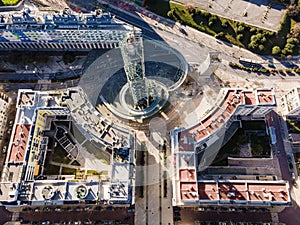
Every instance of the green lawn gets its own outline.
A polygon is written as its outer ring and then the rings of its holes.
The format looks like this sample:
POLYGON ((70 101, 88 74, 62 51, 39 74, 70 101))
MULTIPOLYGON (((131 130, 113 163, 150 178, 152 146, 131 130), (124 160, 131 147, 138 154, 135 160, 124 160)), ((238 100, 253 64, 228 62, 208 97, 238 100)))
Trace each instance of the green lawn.
POLYGON ((288 129, 289 133, 300 133, 300 122, 296 120, 287 120, 288 129))
POLYGON ((18 0, 1 0, 2 4, 6 6, 9 5, 15 5, 20 1, 18 0))
POLYGON ((63 167, 62 170, 62 175, 75 175, 76 173, 76 169, 68 168, 63 167))
POLYGON ((151 4, 146 4, 145 8, 158 14, 162 16, 167 17, 167 12, 170 11, 170 7, 169 2, 165 1, 153 0, 151 2, 151 4))

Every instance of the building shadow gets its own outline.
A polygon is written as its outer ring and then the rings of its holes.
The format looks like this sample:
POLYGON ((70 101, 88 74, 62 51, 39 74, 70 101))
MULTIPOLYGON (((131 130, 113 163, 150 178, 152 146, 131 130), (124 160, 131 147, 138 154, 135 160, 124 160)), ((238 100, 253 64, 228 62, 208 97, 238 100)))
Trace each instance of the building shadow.
POLYGON ((270 6, 272 8, 279 10, 286 8, 282 5, 271 2, 267 0, 242 0, 248 2, 252 4, 254 4, 258 6, 270 6))

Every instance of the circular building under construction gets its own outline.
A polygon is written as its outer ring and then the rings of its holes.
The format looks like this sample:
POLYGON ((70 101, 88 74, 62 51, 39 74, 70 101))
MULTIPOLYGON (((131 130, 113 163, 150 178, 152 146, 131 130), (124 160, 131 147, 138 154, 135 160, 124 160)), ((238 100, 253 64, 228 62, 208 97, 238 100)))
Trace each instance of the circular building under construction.
POLYGON ((188 67, 186 62, 182 55, 174 49, 164 43, 151 40, 143 40, 141 31, 134 31, 127 34, 121 42, 118 49, 112 49, 94 57, 94 61, 89 66, 81 78, 80 85, 83 89, 92 105, 102 104, 114 114, 120 118, 132 120, 137 120, 146 118, 155 114, 162 108, 167 101, 169 96, 169 91, 172 91, 182 84, 187 74, 188 67))

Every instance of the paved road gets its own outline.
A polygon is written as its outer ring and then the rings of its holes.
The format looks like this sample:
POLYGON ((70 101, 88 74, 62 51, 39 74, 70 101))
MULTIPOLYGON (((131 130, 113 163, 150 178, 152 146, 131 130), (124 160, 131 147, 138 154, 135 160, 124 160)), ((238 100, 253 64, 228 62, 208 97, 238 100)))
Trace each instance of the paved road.
MULTIPOLYGON (((284 141, 282 137, 282 131, 279 118, 276 112, 272 111, 270 114, 273 118, 273 126, 275 127, 275 131, 277 140, 276 148, 281 152, 277 155, 279 162, 282 178, 284 180, 290 181, 289 182, 291 188, 293 184, 293 183, 288 164, 286 152, 283 141, 284 141)), ((288 225, 293 225, 300 224, 300 209, 296 202, 293 202, 293 206, 291 207, 286 207, 283 211, 279 213, 279 218, 280 222, 284 222, 288 225)))
POLYGON ((0 206, 0 225, 2 225, 7 222, 10 221, 11 221, 12 215, 12 213, 7 211, 5 208, 6 207, 0 206))
POLYGON ((24 81, 37 80, 41 80, 46 79, 44 80, 53 79, 69 79, 75 76, 81 75, 82 71, 81 69, 73 70, 70 69, 70 70, 62 72, 61 73, 60 75, 57 75, 57 73, 34 73, 30 72, 16 73, 4 73, 0 72, 0 80, 9 80, 24 81))
POLYGON ((78 86, 80 80, 78 79, 74 80, 73 80, 61 83, 62 82, 48 83, 4 83, 0 84, 2 85, 4 90, 18 91, 20 89, 24 89, 43 90, 54 90, 61 89, 69 87, 78 86))
POLYGON ((270 213, 258 212, 245 212, 247 213, 239 212, 196 212, 192 209, 182 209, 180 212, 182 222, 176 222, 173 224, 178 225, 195 225, 194 221, 215 221, 213 222, 222 221, 226 221, 239 222, 243 221, 248 222, 270 222, 271 220, 271 215, 270 213))
POLYGON ((44 221, 52 221, 50 222, 58 221, 56 222, 63 221, 98 221, 117 220, 121 221, 125 224, 134 225, 134 213, 128 212, 128 207, 125 208, 118 208, 113 211, 104 210, 98 211, 67 211, 63 210, 60 212, 53 212, 53 210, 48 212, 39 212, 29 211, 20 213, 20 217, 25 221, 35 221, 39 222, 44 221))
POLYGON ((277 155, 278 157, 279 162, 281 171, 282 179, 290 182, 291 185, 292 183, 292 179, 289 170, 288 161, 287 163, 287 158, 283 142, 281 124, 280 126, 280 121, 278 115, 275 111, 273 111, 269 114, 272 116, 273 120, 273 125, 275 128, 275 132, 277 140, 276 146, 278 151, 280 151, 281 152, 277 155))
POLYGON ((299 225, 300 223, 300 209, 298 205, 295 204, 291 207, 286 208, 280 213, 279 214, 279 218, 280 222, 285 223, 287 225, 299 225))

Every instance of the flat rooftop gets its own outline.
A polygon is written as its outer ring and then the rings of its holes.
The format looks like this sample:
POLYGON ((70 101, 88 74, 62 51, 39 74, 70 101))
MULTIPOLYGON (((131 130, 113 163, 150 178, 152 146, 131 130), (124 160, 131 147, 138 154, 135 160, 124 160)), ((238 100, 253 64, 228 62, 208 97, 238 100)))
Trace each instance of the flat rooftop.
POLYGON ((219 192, 219 196, 221 200, 245 200, 248 198, 247 195, 247 188, 245 183, 239 184, 241 183, 222 183, 218 185, 219 192))
POLYGON ((35 92, 29 92, 25 91, 27 92, 21 92, 20 95, 19 100, 19 104, 17 105, 22 106, 33 106, 34 104, 34 102, 35 92))
MULTIPOLYGON (((112 201, 120 204, 131 204, 134 200, 133 188, 135 175, 134 166, 134 151, 131 147, 134 140, 130 132, 126 129, 113 124, 107 120, 91 106, 91 104, 83 98, 69 98, 78 109, 82 110, 75 114, 76 109, 73 109, 74 113, 66 107, 61 107, 58 103, 63 96, 68 97, 64 92, 43 92, 28 90, 19 90, 18 97, 17 114, 9 148, 8 155, 3 170, 2 179, 0 183, 0 202, 5 201, 14 202, 19 205, 24 201, 34 205, 44 205, 45 201, 50 204, 64 204, 64 202, 84 201, 98 200, 100 204, 104 204, 108 201, 112 201), (49 137, 44 131, 52 131, 51 121, 64 122, 69 121, 71 116, 77 123, 81 123, 73 115, 80 117, 85 125, 89 125, 89 134, 83 129, 79 131, 89 142, 99 140, 104 144, 108 143, 113 147, 115 156, 109 165, 104 164, 100 165, 95 160, 95 166, 103 171, 107 171, 107 175, 101 177, 97 176, 75 179, 75 175, 63 175, 63 180, 59 174, 53 175, 48 175, 42 174, 48 179, 42 180, 34 180, 38 174, 40 166, 44 166, 45 160, 45 150, 47 147, 49 137), (30 155, 25 151, 30 149, 30 155), (26 165, 24 160, 28 158, 26 165), (18 198, 21 202, 15 202, 18 198), (79 105, 77 100, 82 101, 79 105), (109 181, 103 181, 107 179, 108 177, 109 181), (29 142, 31 145, 29 149, 29 142)), ((69 149, 71 146, 70 142, 65 141, 65 149, 72 153, 75 148, 69 149)), ((94 164, 93 157, 96 156, 88 154, 90 166, 94 164)), ((76 146, 76 151, 83 151, 78 142, 76 146)), ((86 152, 82 152, 81 157, 86 157, 86 152)), ((61 135, 59 140, 65 137, 61 135)), ((90 167, 84 167, 87 171, 90 167)), ((81 139, 81 144, 85 141, 81 139)))
POLYGON ((0 185, 0 201, 12 201, 16 199, 17 197, 18 192, 17 188, 18 184, 17 183, 7 182, 1 182, 0 185))

